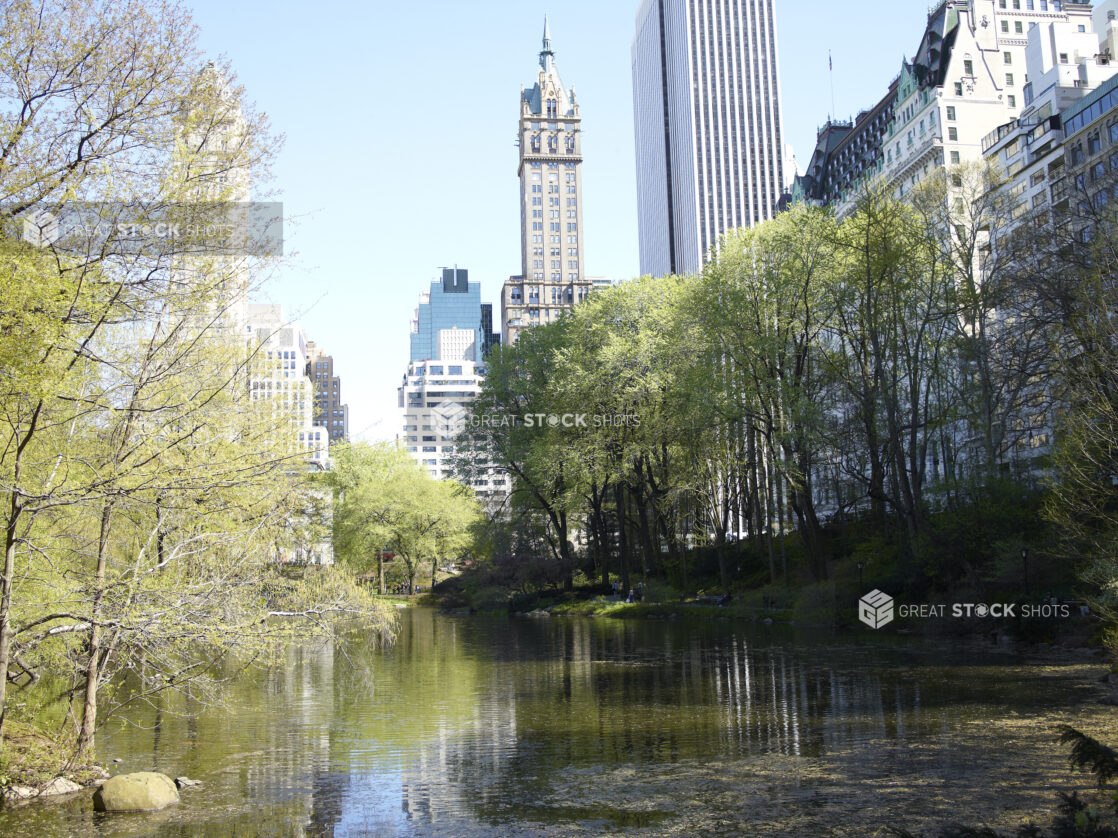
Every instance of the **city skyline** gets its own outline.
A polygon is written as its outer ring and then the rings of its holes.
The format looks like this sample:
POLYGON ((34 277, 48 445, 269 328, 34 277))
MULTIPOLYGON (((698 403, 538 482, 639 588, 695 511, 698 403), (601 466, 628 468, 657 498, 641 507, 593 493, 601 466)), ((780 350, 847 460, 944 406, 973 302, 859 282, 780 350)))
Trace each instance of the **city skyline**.
MULTIPOLYGON (((498 303, 502 283, 520 267, 516 132, 511 113, 526 71, 538 58, 542 22, 546 13, 564 74, 576 83, 584 123, 585 261, 587 274, 629 278, 638 271, 631 48, 638 2, 604 5, 491 2, 491 16, 451 3, 381 11, 334 3, 310 20, 295 3, 231 8, 206 0, 193 3, 204 49, 228 55, 247 94, 288 139, 276 162, 272 187, 285 205, 287 241, 294 255, 259 302, 280 302, 314 335, 326 340, 345 379, 352 440, 396 438, 398 370, 409 352, 407 327, 417 296, 436 276, 435 265, 464 264, 482 284, 482 299, 498 303)), ((905 54, 914 52, 927 16, 923 3, 899 13, 893 3, 873 2, 864 10, 878 21, 881 39, 896 46, 865 57, 856 37, 862 25, 831 4, 808 2, 791 6, 776 0, 786 141, 793 145, 802 168, 815 143, 815 132, 832 109, 827 72, 829 48, 834 62, 835 110, 844 118, 878 100, 905 54)))

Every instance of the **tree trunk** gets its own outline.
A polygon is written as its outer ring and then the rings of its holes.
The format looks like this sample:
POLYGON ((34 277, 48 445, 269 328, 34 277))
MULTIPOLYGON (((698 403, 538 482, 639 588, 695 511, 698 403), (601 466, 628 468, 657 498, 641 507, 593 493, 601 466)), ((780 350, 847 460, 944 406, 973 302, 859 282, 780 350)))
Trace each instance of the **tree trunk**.
POLYGON ((101 624, 103 596, 103 587, 107 562, 109 533, 113 507, 111 503, 106 503, 102 511, 99 536, 96 570, 94 580, 93 605, 91 613, 88 659, 85 677, 85 698, 83 707, 82 722, 78 740, 78 754, 83 756, 90 753, 94 745, 97 716, 97 694, 100 675, 101 653, 101 624))
POLYGON ((615 490, 615 502, 617 513, 619 552, 621 568, 621 592, 623 596, 627 594, 631 586, 629 567, 629 549, 627 533, 627 523, 625 491, 621 485, 616 485, 615 490))
POLYGON ((716 533, 716 547, 720 577, 722 589, 724 594, 729 594, 729 587, 726 548, 726 534, 724 530, 721 530, 716 533))
POLYGON ((33 412, 25 434, 16 449, 14 458, 10 494, 9 512, 5 530, 5 551, 3 576, 0 580, 0 754, 3 747, 3 728, 6 717, 6 698, 7 678, 11 655, 12 632, 11 621, 12 596, 14 585, 16 544, 20 524, 25 508, 20 492, 23 467, 23 455, 35 434, 43 405, 40 401, 33 412))
MULTIPOLYGON (((16 539, 19 521, 23 510, 17 492, 12 490, 8 520, 5 532, 5 552, 3 576, 0 580, 0 753, 3 745, 3 727, 6 715, 6 694, 8 666, 10 661, 12 632, 11 625, 11 604, 14 575, 16 539)), ((18 476, 19 464, 17 460, 16 471, 18 476)), ((18 477, 12 482, 18 485, 18 477)))

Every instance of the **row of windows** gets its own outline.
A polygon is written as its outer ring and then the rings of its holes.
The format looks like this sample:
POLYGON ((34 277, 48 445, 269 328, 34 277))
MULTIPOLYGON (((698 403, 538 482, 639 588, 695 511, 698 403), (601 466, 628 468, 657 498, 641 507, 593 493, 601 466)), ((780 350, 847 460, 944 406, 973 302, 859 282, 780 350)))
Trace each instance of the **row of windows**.
MULTIPOLYGON (((552 219, 557 219, 561 217, 561 210, 550 210, 548 217, 552 219)), ((544 217, 542 208, 541 210, 532 210, 532 218, 542 219, 544 217)), ((577 210, 568 210, 566 217, 569 219, 573 219, 577 218, 577 210)), ((542 227, 533 227, 533 229, 542 229, 542 227)), ((559 229, 556 227, 552 227, 552 229, 559 229)))
MULTIPOLYGON (((1024 9, 1031 11, 1037 10, 1037 3, 1039 3, 1039 10, 1043 12, 1049 11, 1049 0, 1011 0, 1013 10, 1022 10, 1022 2, 1024 2, 1024 9)), ((1059 12, 1062 8, 1062 0, 1052 0, 1051 6, 1053 11, 1059 12)), ((999 9, 1003 10, 1007 9, 1007 0, 999 0, 999 9)))
MULTIPOLYGON (((548 152, 554 154, 559 152, 558 138, 553 136, 548 138, 548 152)), ((537 153, 541 152, 541 144, 539 135, 531 138, 530 147, 532 152, 537 153)), ((568 138, 565 147, 565 152, 572 155, 575 151, 575 141, 573 136, 568 138)))
POLYGON ((1118 88, 1109 92, 1084 110, 1069 119, 1064 126, 1065 137, 1071 136, 1118 105, 1118 88))
MULTIPOLYGON (((557 197, 551 197, 549 200, 549 206, 556 207, 560 206, 560 199, 557 197)), ((542 206, 542 197, 533 197, 531 206, 542 206)), ((577 206, 576 199, 568 198, 567 201, 567 206, 572 207, 577 206)))

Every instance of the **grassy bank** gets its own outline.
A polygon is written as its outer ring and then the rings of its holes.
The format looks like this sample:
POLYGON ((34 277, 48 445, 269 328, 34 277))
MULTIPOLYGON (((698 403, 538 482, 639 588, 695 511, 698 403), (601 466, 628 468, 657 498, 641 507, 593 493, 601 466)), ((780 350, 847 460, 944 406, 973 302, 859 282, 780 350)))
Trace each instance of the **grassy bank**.
MULTIPOLYGON (((697 617, 782 622, 821 628, 858 628, 858 598, 876 588, 893 597, 898 606, 894 621, 883 630, 925 633, 1011 635, 1028 641, 1084 645, 1103 628, 1095 616, 1080 617, 1079 606, 1098 592, 1081 580, 1082 558, 1070 553, 1060 531, 1043 517, 1044 492, 1008 482, 974 490, 969 502, 930 513, 922 533, 916 539, 868 517, 829 522, 825 527, 826 579, 813 578, 799 537, 793 531, 779 538, 735 541, 720 548, 698 545, 682 556, 659 552, 644 559, 630 555, 630 584, 643 583, 643 602, 632 604, 617 601, 600 582, 602 574, 592 555, 583 556, 574 574, 574 590, 562 590, 557 572, 537 580, 531 558, 496 558, 440 585, 430 598, 439 607, 483 613, 528 613, 542 610, 554 615, 667 618, 697 617), (899 606, 946 605, 948 614, 953 603, 1014 603, 1040 606, 1051 598, 1072 605, 1068 620, 923 619, 903 616, 899 606), (731 604, 721 609, 710 600, 728 589, 731 604), (647 566, 647 576, 633 570, 647 566)), ((628 587, 613 571, 608 578, 628 587)), ((610 571, 621 562, 612 556, 610 571)))
POLYGON ((105 776, 102 768, 96 764, 75 762, 73 757, 74 743, 50 736, 29 724, 12 720, 6 720, 0 756, 0 789, 16 786, 40 788, 58 776, 64 776, 84 787, 105 776))

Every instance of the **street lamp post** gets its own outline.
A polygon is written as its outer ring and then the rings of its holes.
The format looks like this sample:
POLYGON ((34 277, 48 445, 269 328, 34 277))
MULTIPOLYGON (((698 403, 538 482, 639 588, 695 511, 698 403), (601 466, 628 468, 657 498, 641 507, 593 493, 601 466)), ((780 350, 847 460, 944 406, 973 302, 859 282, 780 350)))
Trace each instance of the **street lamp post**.
POLYGON ((1030 591, 1027 560, 1028 558, 1028 547, 1022 547, 1021 551, 1021 555, 1023 567, 1024 579, 1024 586, 1025 594, 1029 595, 1030 591))

